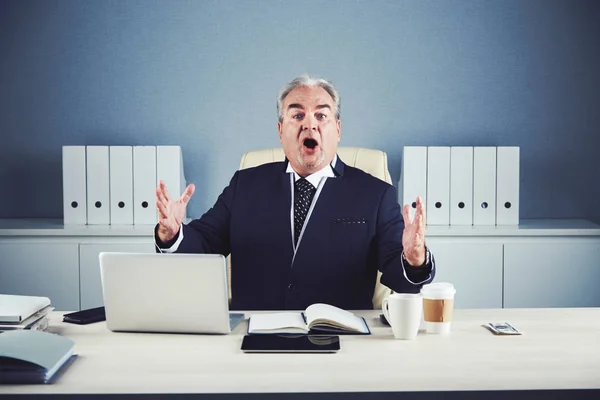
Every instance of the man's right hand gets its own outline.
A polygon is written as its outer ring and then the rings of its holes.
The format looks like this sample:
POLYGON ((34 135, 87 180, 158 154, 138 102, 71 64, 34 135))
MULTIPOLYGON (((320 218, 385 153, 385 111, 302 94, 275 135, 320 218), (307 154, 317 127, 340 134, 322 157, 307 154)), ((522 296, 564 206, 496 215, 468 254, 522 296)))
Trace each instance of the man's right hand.
POLYGON ((157 189, 156 187, 156 203, 158 214, 158 237, 163 243, 172 240, 178 233, 184 218, 186 208, 189 201, 195 190, 195 184, 188 185, 181 196, 176 201, 171 198, 164 182, 161 180, 157 189))

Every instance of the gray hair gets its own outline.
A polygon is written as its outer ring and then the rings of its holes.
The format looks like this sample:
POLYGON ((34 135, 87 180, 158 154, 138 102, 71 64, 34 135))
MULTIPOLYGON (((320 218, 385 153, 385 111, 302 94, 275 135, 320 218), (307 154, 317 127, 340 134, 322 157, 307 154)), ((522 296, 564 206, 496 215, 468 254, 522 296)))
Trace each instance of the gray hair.
POLYGON ((305 74, 296 78, 283 87, 280 92, 278 97, 277 106, 278 118, 280 122, 283 120, 283 101, 292 90, 299 87, 321 87, 331 96, 334 102, 334 111, 336 120, 340 120, 341 104, 341 99, 336 89, 332 83, 324 79, 313 77, 307 74, 305 74))

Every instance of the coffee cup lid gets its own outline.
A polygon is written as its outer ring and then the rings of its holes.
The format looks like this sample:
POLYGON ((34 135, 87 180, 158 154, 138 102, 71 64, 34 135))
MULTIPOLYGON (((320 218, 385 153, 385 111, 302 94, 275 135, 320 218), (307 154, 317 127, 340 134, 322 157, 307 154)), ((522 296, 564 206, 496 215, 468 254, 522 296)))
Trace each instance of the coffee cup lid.
POLYGON ((453 284, 445 282, 437 282, 435 283, 427 284, 422 286, 421 293, 424 297, 432 299, 445 299, 453 297, 456 291, 453 284))

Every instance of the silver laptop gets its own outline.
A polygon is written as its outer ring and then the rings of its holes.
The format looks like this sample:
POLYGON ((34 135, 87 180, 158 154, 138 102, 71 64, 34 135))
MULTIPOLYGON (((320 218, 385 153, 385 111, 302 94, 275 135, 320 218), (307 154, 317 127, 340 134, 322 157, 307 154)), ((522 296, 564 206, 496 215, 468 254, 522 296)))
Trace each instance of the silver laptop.
POLYGON ((227 268, 225 259, 222 255, 202 254, 163 254, 102 252, 99 256, 107 328, 113 331, 229 334, 244 318, 244 314, 229 314, 227 268))

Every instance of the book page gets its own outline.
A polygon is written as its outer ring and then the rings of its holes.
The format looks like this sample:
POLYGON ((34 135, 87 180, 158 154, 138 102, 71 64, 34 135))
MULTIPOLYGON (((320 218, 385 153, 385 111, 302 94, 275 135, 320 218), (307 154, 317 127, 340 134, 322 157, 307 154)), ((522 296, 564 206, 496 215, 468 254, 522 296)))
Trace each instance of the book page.
POLYGON ((309 306, 306 310, 306 316, 308 324, 311 328, 316 325, 321 325, 353 331, 366 333, 368 331, 365 326, 362 319, 354 315, 353 313, 331 305, 320 303, 309 306))
POLYGON ((308 328, 301 313, 295 312, 283 312, 279 313, 270 313, 252 314, 249 321, 248 333, 279 333, 283 332, 296 333, 306 333, 308 328))

